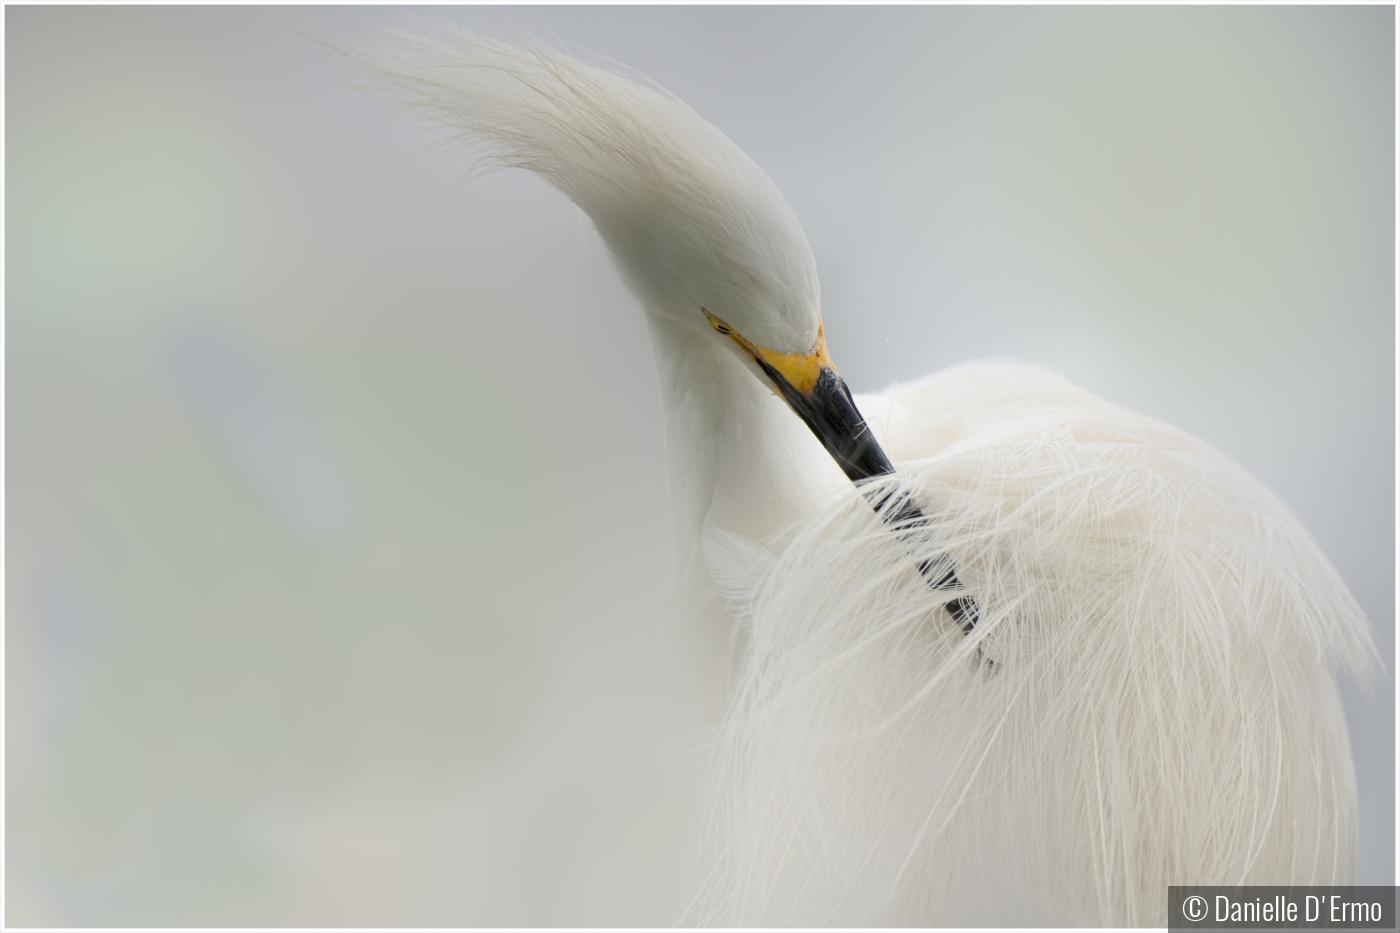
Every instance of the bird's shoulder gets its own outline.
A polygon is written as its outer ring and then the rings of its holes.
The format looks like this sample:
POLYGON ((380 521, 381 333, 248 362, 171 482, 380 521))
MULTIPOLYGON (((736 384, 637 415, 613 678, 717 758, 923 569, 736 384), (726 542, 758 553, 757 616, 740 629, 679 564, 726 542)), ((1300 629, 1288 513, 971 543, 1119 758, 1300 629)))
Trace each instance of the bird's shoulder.
POLYGON ((1054 373, 1034 366, 1008 360, 984 360, 957 365, 911 382, 893 385, 881 392, 855 396, 856 403, 876 437, 894 462, 937 457, 1000 436, 1035 422, 1112 406, 1054 373))

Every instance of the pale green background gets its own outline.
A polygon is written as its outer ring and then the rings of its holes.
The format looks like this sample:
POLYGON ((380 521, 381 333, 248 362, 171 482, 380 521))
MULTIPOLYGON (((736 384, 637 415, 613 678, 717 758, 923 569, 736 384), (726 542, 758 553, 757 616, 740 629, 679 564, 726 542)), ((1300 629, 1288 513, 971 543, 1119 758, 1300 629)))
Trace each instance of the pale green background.
MULTIPOLYGON (((692 889, 704 747, 668 626, 669 530, 654 375, 640 315, 574 207, 531 176, 511 172, 461 185, 462 164, 349 85, 354 72, 309 37, 363 38, 370 23, 412 21, 406 9, 6 8, 7 603, 6 920, 11 924, 666 924, 692 889)), ((506 20, 630 65, 666 85, 732 137, 772 175, 803 221, 819 261, 831 351, 857 392, 992 354, 1044 364, 1095 392, 1203 435, 1260 477, 1302 517, 1372 617, 1383 656, 1394 656, 1393 9, 1373 8, 665 8, 433 9, 425 15, 496 27, 506 20)), ((1393 691, 1388 674, 1369 703, 1346 687, 1362 804, 1361 881, 1393 881, 1393 691)))

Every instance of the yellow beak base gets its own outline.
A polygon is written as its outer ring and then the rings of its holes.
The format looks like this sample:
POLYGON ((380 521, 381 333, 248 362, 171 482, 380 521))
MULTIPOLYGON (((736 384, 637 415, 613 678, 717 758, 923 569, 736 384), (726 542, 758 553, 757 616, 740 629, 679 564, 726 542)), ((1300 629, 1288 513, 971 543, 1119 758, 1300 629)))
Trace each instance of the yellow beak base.
POLYGON ((827 349, 824 337, 824 326, 820 322, 816 340, 812 350, 805 354, 779 352, 759 346, 747 340, 728 325, 705 310, 705 317, 716 331, 734 340, 752 359, 780 374, 791 387, 808 396, 815 390, 823 369, 836 370, 827 349))

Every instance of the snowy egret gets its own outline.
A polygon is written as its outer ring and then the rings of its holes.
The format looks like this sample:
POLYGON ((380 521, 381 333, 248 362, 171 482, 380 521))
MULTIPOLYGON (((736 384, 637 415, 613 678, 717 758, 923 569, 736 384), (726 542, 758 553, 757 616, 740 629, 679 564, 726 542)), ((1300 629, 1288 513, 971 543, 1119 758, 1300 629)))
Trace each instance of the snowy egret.
POLYGON ((1169 883, 1348 883, 1354 875, 1356 811, 1350 752, 1333 668, 1364 674, 1375 653, 1364 617, 1334 570, 1287 508, 1229 459, 1179 430, 1109 404, 1039 369, 1007 363, 969 364, 859 400, 847 391, 825 346, 816 264, 794 213, 766 175, 724 135, 663 89, 530 42, 506 43, 446 28, 423 36, 397 35, 386 51, 351 53, 407 111, 444 127, 488 164, 533 170, 587 213, 646 314, 662 398, 675 533, 677 604, 717 726, 705 877, 687 918, 731 924, 1163 925, 1169 883))

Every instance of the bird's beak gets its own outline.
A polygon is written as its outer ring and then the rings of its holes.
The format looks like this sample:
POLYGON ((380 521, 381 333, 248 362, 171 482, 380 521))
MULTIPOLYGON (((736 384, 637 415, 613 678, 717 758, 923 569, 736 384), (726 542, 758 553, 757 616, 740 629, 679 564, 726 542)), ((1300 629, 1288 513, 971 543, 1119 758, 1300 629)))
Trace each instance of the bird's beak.
POLYGON ((839 375, 827 351, 823 329, 820 325, 814 347, 807 353, 782 353, 753 344, 706 310, 706 317, 716 331, 731 338, 757 365, 796 414, 805 422, 852 482, 892 473, 894 469, 860 414, 844 381, 839 375))
MULTIPOLYGON (((894 473, 893 466, 869 430, 846 385, 834 367, 826 347, 823 327, 819 324, 816 342, 808 353, 781 353, 753 344, 706 310, 706 317, 717 332, 732 339, 760 368, 794 412, 798 414, 853 482, 894 473)), ((918 506, 906 495, 893 496, 890 491, 877 488, 865 491, 868 500, 884 521, 911 529, 922 528, 927 522, 918 506)), ((919 570, 933 591, 957 590, 962 586, 949 557, 920 561, 919 570)), ((947 609, 965 634, 970 633, 980 617, 976 600, 965 596, 946 602, 947 609)))

